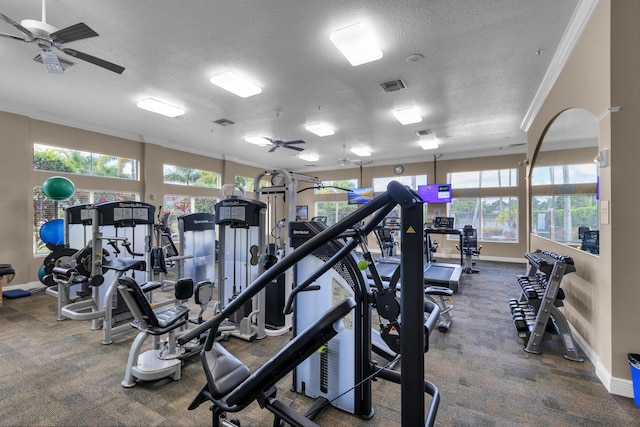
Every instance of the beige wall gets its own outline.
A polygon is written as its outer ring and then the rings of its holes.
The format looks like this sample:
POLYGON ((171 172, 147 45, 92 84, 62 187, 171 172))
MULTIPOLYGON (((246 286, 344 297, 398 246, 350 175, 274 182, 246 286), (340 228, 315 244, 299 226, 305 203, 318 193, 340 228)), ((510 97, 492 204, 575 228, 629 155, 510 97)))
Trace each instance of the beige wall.
POLYGON ((640 351, 640 287, 636 282, 638 255, 636 238, 634 232, 637 222, 635 205, 638 179, 637 160, 640 156, 638 137, 640 133, 640 48, 640 3, 635 0, 601 0, 573 53, 528 131, 528 156, 534 160, 545 131, 555 117, 566 109, 575 107, 587 109, 600 119, 600 149, 609 149, 609 167, 600 169, 600 185, 601 203, 609 209, 609 217, 600 221, 600 256, 595 256, 531 235, 529 247, 552 250, 572 256, 576 264, 577 273, 566 277, 563 287, 567 295, 564 311, 568 319, 593 350, 597 359, 593 361, 605 385, 610 389, 616 378, 631 379, 626 353, 640 351), (621 107, 621 111, 608 114, 610 107, 621 107))
MULTIPOLYGON (((236 175, 255 177, 262 169, 233 162, 167 148, 157 145, 147 144, 37 120, 18 115, 0 112, 0 125, 3 131, 0 135, 0 146, 5 153, 11 153, 11 161, 5 161, 0 173, 4 195, 0 208, 3 220, 0 224, 3 244, 0 249, 0 262, 10 263, 19 271, 14 283, 25 283, 37 280, 37 272, 42 262, 42 256, 33 256, 31 239, 33 214, 32 189, 57 173, 34 171, 32 165, 34 143, 77 149, 140 160, 139 181, 131 181, 75 175, 68 175, 77 188, 139 192, 142 201, 158 206, 162 206, 164 194, 173 194, 209 197, 220 197, 220 190, 175 185, 163 183, 163 164, 168 163, 178 166, 220 172, 222 184, 233 183, 236 175)), ((507 155, 487 158, 456 160, 437 160, 438 181, 446 182, 447 172, 457 171, 508 168, 518 167, 523 155, 507 155)), ((363 187, 372 185, 373 177, 393 176, 393 166, 370 166, 362 168, 344 168, 312 174, 322 180, 345 179, 360 179, 363 187)), ((520 237, 520 243, 483 243, 483 256, 487 259, 519 259, 519 254, 525 253, 525 237, 520 237)), ((314 204, 316 200, 345 200, 347 194, 316 196, 312 190, 299 193, 297 204, 309 206, 310 215, 314 215, 314 204)), ((405 175, 427 174, 430 182, 434 182, 433 174, 434 166, 433 160, 405 165, 405 175)), ((440 256, 458 257, 455 242, 439 239, 441 244, 440 256)), ((524 187, 515 190, 520 202, 520 219, 519 230, 524 230, 524 187)), ((492 195, 480 192, 482 196, 512 194, 514 190, 494 189, 492 195)), ((446 214, 446 206, 429 205, 429 215, 438 206, 446 214)), ((519 167, 520 183, 524 178, 524 168, 519 167)), ((371 250, 378 251, 376 243, 371 241, 371 250)), ((300 189, 309 185, 302 183, 300 189)))

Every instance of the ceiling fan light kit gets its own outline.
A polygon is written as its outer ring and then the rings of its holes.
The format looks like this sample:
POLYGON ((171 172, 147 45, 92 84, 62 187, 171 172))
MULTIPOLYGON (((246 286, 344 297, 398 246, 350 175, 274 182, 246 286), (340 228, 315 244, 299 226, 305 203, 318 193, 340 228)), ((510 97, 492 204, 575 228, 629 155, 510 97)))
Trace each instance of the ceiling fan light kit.
POLYGON ((28 19, 22 20, 20 24, 0 12, 0 19, 11 25, 23 34, 25 38, 9 34, 0 33, 0 37, 8 38, 29 43, 35 43, 40 49, 40 59, 49 73, 63 73, 65 68, 60 63, 60 58, 54 53, 53 48, 66 54, 116 73, 121 74, 126 68, 65 46, 68 43, 98 36, 98 34, 84 23, 78 23, 60 30, 46 22, 46 1, 42 0, 42 21, 28 19))

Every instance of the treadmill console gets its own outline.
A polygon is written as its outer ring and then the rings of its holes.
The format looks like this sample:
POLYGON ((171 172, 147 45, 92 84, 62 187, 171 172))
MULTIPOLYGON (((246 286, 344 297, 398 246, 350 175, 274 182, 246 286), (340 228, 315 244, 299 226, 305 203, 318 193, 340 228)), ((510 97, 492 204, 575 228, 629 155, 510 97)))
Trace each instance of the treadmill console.
POLYGON ((453 229, 454 227, 454 222, 455 218, 453 217, 436 217, 433 223, 433 228, 438 229, 453 229))

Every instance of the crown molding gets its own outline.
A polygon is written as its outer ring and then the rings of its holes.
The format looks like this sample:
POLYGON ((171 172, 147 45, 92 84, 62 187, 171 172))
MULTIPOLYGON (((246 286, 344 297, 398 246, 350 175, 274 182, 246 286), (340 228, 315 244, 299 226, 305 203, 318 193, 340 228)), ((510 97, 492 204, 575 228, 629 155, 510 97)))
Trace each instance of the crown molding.
POLYGON ((523 131, 527 132, 534 120, 569 58, 600 0, 580 0, 568 25, 542 81, 524 117, 520 127, 523 131))

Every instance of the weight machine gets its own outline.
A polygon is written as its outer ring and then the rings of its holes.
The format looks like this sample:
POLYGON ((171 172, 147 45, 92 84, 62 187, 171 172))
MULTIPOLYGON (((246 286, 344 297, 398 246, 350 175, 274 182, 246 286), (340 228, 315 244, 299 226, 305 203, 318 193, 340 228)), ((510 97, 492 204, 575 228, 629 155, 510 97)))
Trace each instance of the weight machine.
MULTIPOLYGON (((281 169, 267 170, 258 173, 254 181, 254 199, 266 202, 266 229, 268 233, 266 247, 261 247, 260 251, 264 251, 267 257, 266 270, 293 250, 289 242, 287 231, 288 224, 296 219, 297 194, 305 189, 298 188, 301 183, 307 183, 317 187, 321 182, 317 178, 289 172, 281 169)), ((282 314, 285 302, 289 296, 294 282, 294 274, 292 269, 286 271, 267 286, 265 293, 266 303, 265 310, 266 334, 270 336, 278 336, 290 331, 292 327, 292 319, 290 314, 282 314)))
MULTIPOLYGON (((223 199, 215 205, 215 220, 218 225, 219 243, 218 283, 219 289, 219 310, 222 310, 233 302, 245 289, 246 284, 252 282, 264 271, 265 257, 260 255, 260 248, 265 248, 265 217, 266 205, 260 201, 237 197, 244 195, 244 191, 240 189, 240 193, 223 199)), ((261 291, 228 316, 228 320, 232 323, 234 327, 223 332, 224 335, 229 335, 249 341, 265 338, 265 292, 261 291)), ((229 187, 225 186, 222 193, 225 198, 225 191, 229 187)))
POLYGON ((130 272, 133 276, 137 270, 140 279, 147 282, 150 277, 149 258, 153 230, 154 206, 142 202, 116 201, 92 205, 80 205, 65 208, 65 247, 51 253, 44 261, 45 271, 49 276, 44 282, 58 285, 47 288, 46 293, 58 299, 57 320, 91 320, 91 330, 103 330, 102 344, 111 344, 112 335, 129 330, 129 324, 120 324, 131 317, 131 313, 117 291, 118 279, 130 272), (72 245, 83 249, 72 249, 72 245))

